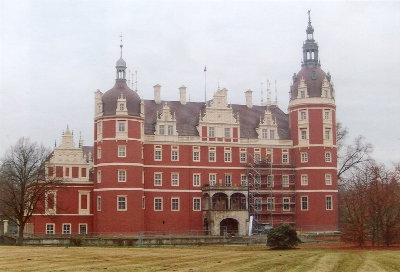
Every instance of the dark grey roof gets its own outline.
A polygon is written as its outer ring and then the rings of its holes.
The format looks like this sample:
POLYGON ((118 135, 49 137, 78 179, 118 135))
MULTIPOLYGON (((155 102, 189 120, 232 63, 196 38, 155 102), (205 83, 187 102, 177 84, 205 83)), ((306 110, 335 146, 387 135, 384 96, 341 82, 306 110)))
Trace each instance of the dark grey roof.
POLYGON ((298 94, 298 86, 301 80, 301 78, 304 78, 304 80, 307 86, 307 92, 309 97, 321 97, 322 91, 322 83, 326 76, 326 74, 321 68, 317 67, 303 67, 299 72, 296 76, 297 76, 296 80, 293 84, 291 88, 291 99, 296 99, 298 94))
POLYGON ((121 95, 126 99, 126 106, 128 111, 128 115, 140 116, 140 104, 141 100, 138 94, 134 91, 129 88, 126 83, 126 80, 117 79, 115 84, 113 88, 108 91, 102 96, 103 108, 103 115, 115 115, 117 107, 117 101, 121 95))

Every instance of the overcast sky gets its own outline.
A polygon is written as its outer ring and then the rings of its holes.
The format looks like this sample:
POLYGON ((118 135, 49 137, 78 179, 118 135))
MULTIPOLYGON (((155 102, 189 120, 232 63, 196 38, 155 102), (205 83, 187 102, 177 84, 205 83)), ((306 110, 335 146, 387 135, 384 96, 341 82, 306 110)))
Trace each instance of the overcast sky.
POLYGON ((375 146, 374 159, 389 165, 400 160, 400 2, 378 2, 320 1, 316 2, 216 1, 42 1, 0 0, 1 39, 0 46, 1 69, 0 74, 0 156, 21 137, 26 136, 49 147, 60 143, 62 133, 68 125, 74 132, 76 144, 81 133, 86 145, 93 145, 94 92, 98 89, 104 93, 115 85, 115 64, 120 55, 120 32, 123 36, 123 57, 131 73, 137 72, 137 87, 139 95, 145 99, 153 99, 153 85, 161 84, 161 99, 166 100, 179 100, 179 87, 185 84, 190 101, 204 101, 205 79, 203 69, 207 66, 207 100, 219 86, 228 89, 229 103, 245 104, 245 90, 253 90, 253 104, 261 104, 261 81, 266 101, 266 81, 270 80, 273 93, 277 89, 279 106, 287 113, 289 88, 293 74, 301 69, 302 47, 308 20, 307 12, 310 8, 315 39, 318 43, 321 69, 331 73, 336 92, 337 117, 350 131, 350 140, 361 134, 375 146))

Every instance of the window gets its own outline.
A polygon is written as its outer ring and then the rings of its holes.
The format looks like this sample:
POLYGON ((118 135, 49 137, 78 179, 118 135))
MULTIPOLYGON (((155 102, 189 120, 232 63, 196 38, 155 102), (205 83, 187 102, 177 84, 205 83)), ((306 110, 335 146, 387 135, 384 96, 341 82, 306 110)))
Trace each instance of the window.
POLYGON ((216 184, 216 174, 209 174, 209 185, 211 186, 215 186, 216 184))
POLYGON ((101 152, 101 148, 98 148, 97 151, 97 159, 101 159, 101 154, 102 156, 101 152))
POLYGON ((45 206, 46 214, 55 214, 56 212, 56 191, 47 191, 45 197, 45 206))
POLYGON ((302 196, 301 199, 301 210, 308 210, 308 197, 306 196, 302 196))
POLYGON ((260 186, 261 184, 261 177, 258 173, 255 177, 254 175, 254 185, 256 186, 260 186))
POLYGON ((267 210, 270 211, 274 211, 275 209, 274 202, 274 198, 272 197, 268 197, 267 200, 267 210))
POLYGON ((282 187, 289 187, 289 176, 287 175, 283 175, 282 178, 282 187))
POLYGON ((308 185, 308 176, 306 175, 301 175, 301 185, 304 186, 308 185))
POLYGON ((118 170, 118 182, 126 182, 126 170, 118 170))
POLYGON ((326 199, 326 210, 332 210, 332 196, 327 196, 325 197, 326 199))
POLYGON ((216 160, 215 151, 209 151, 209 162, 215 162, 216 160))
POLYGON ((331 174, 325 174, 325 184, 328 185, 332 185, 332 183, 331 174))
POLYGON ((71 234, 71 224, 62 224, 63 232, 61 233, 66 234, 71 234))
POLYGON ((247 175, 243 174, 241 176, 241 186, 247 186, 247 175))
POLYGON ((267 178, 267 187, 274 187, 274 180, 273 175, 268 175, 267 178))
POLYGON ((171 176, 171 186, 179 186, 179 174, 177 173, 172 173, 171 176))
POLYGON ((124 107, 125 108, 123 103, 120 103, 119 106, 120 106, 119 110, 122 111, 124 111, 124 107))
POLYGON ((215 137, 215 128, 213 127, 209 127, 208 130, 208 137, 215 137))
POLYGON ((303 163, 308 162, 308 154, 306 152, 302 152, 301 155, 301 162, 303 163))
POLYGON ((261 197, 258 197, 254 198, 254 209, 258 211, 261 211, 262 209, 262 199, 261 197))
POLYGON ((300 119, 302 120, 306 120, 307 118, 306 111, 301 111, 300 114, 300 119))
POLYGON ((283 211, 290 211, 290 198, 286 197, 284 197, 283 200, 283 211))
POLYGON ((232 178, 231 174, 226 174, 225 177, 225 186, 232 186, 232 178))
POLYGON ((79 208, 79 214, 89 214, 90 208, 90 191, 86 191, 80 190, 78 191, 79 195, 79 204, 78 202, 79 208))
POLYGON ((88 234, 87 233, 87 224, 79 224, 79 234, 84 235, 88 234))
POLYGON ((168 135, 173 135, 173 125, 168 125, 168 135))
POLYGON ((159 125, 159 135, 164 135, 165 133, 165 125, 159 125))
POLYGON ((200 186, 200 174, 193 174, 193 186, 200 186))
POLYGON ((124 146, 118 146, 118 157, 126 157, 126 147, 124 146))
POLYGON ((267 139, 267 129, 262 129, 262 139, 267 139))
POLYGON ((275 139, 275 130, 270 130, 270 139, 275 139))
POLYGON ((171 210, 174 211, 179 211, 179 198, 171 198, 171 210))
POLYGON ((155 173, 154 176, 154 186, 162 186, 162 173, 155 173))
POLYGON ((54 234, 55 232, 55 224, 46 224, 46 234, 49 235, 54 234))
POLYGON ((117 196, 117 210, 120 211, 126 211, 127 209, 127 205, 126 201, 127 197, 125 196, 117 196))
POLYGON ((199 162, 200 160, 200 151, 193 151, 193 161, 199 162))
POLYGON ((324 113, 324 119, 326 120, 330 120, 330 111, 329 110, 325 110, 324 113))
POLYGON ((288 159, 288 154, 287 153, 283 153, 282 156, 282 163, 288 163, 289 162, 288 159))
POLYGON ((157 211, 162 211, 163 209, 163 199, 161 198, 154 198, 154 210, 157 211))
POLYGON ((305 91, 301 91, 301 92, 300 95, 301 93, 301 98, 305 98, 305 91))
POLYGON ((102 209, 101 205, 102 207, 101 203, 102 204, 101 200, 101 196, 97 196, 97 211, 101 211, 101 207, 102 209))
POLYGON ((231 132, 230 134, 231 129, 229 128, 225 128, 224 130, 225 138, 230 138, 231 136, 230 137, 231 132))
POLYGON ((201 198, 193 198, 193 211, 200 211, 201 209, 201 198))
POLYGON ((301 138, 302 140, 306 140, 307 138, 307 130, 305 129, 301 129, 301 138))
POLYGON ((242 163, 246 163, 247 162, 246 157, 246 153, 242 152, 240 154, 240 162, 242 163))
POLYGON ((102 134, 102 124, 100 120, 97 124, 97 134, 102 134))
POLYGON ((118 132, 125 132, 126 131, 125 124, 126 124, 124 120, 123 122, 118 122, 118 132))
POLYGON ((231 162, 231 152, 225 152, 224 155, 224 161, 227 162, 231 162))
POLYGON ((330 138, 330 130, 328 129, 326 130, 325 131, 325 140, 329 140, 330 138))
POLYGON ((179 154, 177 150, 172 150, 171 153, 171 160, 174 161, 179 161, 179 154))
POLYGON ((155 150, 155 161, 161 161, 161 150, 155 150))
POLYGON ((142 196, 142 209, 145 209, 145 196, 142 196))
POLYGON ((97 173, 97 183, 101 183, 101 170, 98 170, 97 173))
POLYGON ((325 155, 325 161, 327 162, 331 162, 331 153, 330 152, 326 152, 325 155))

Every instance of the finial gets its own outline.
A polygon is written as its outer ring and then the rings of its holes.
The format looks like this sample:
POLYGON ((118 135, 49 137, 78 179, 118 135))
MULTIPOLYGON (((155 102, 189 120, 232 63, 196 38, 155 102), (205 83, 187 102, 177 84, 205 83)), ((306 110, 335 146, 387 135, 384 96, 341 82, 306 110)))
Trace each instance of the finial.
POLYGON ((122 43, 122 39, 123 35, 122 37, 122 31, 120 37, 121 38, 121 42, 120 46, 121 50, 121 60, 122 58, 122 47, 123 47, 122 43))
POLYGON ((310 23, 311 23, 310 14, 311 10, 312 9, 308 10, 307 14, 308 12, 309 22, 310 23))

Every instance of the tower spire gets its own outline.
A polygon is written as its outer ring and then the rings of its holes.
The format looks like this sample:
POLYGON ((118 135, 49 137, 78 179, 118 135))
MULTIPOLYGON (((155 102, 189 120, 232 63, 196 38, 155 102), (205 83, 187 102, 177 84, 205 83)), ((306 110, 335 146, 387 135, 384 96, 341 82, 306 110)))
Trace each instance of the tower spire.
POLYGON ((120 57, 122 60, 122 47, 123 49, 122 39, 123 35, 122 37, 122 31, 120 37, 121 45, 120 43, 121 52, 120 57))
POLYGON ((318 46, 313 37, 314 29, 311 23, 311 15, 310 17, 311 10, 308 10, 308 25, 306 30, 307 38, 303 44, 303 61, 301 66, 304 67, 320 67, 320 64, 318 60, 318 46))

